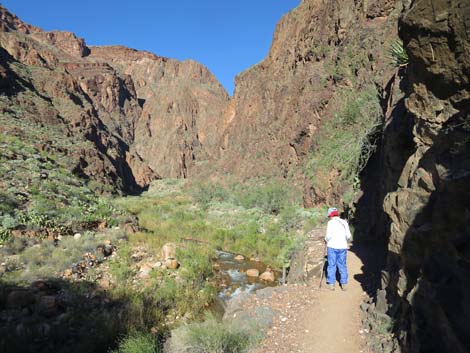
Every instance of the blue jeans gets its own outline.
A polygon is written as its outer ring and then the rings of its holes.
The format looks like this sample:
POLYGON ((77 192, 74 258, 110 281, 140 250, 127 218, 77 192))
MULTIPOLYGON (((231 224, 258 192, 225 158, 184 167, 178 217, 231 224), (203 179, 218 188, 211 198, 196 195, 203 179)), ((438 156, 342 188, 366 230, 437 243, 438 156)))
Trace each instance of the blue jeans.
POLYGON ((327 272, 327 284, 336 284, 336 269, 338 269, 340 276, 340 284, 347 284, 348 280, 348 277, 346 261, 347 249, 336 249, 328 247, 327 250, 327 259, 328 263, 327 272))

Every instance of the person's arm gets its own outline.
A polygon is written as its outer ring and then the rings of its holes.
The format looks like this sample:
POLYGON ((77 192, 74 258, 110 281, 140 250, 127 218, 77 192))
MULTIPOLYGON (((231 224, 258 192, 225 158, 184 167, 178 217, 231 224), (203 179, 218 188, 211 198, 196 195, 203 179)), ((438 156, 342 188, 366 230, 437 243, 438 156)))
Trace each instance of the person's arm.
POLYGON ((325 238, 325 242, 327 243, 330 239, 331 241, 332 235, 332 226, 330 222, 330 220, 327 225, 327 228, 325 238))
POLYGON ((352 236, 350 230, 349 225, 347 221, 344 221, 346 232, 346 237, 349 242, 352 238, 352 236))

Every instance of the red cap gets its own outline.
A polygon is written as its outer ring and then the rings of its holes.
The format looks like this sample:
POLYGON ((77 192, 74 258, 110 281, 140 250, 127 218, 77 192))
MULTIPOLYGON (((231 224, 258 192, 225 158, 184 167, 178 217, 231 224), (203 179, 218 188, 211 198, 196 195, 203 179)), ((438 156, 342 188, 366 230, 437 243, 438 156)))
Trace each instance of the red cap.
POLYGON ((339 212, 337 210, 333 210, 335 211, 330 212, 329 217, 332 217, 339 216, 339 212))

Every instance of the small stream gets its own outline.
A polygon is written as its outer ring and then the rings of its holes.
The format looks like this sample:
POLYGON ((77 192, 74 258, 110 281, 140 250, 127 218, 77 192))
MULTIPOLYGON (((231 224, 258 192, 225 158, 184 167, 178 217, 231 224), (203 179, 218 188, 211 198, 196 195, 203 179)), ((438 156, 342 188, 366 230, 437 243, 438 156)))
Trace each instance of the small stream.
POLYGON ((254 261, 247 259, 240 261, 235 259, 235 254, 222 251, 217 251, 216 255, 217 257, 214 263, 217 281, 220 289, 218 293, 217 300, 212 309, 222 315, 228 301, 241 294, 255 291, 267 287, 278 286, 280 277, 279 273, 275 272, 275 282, 269 282, 263 281, 258 278, 248 277, 245 272, 249 269, 257 269, 261 275, 266 270, 267 266, 259 261, 254 261))

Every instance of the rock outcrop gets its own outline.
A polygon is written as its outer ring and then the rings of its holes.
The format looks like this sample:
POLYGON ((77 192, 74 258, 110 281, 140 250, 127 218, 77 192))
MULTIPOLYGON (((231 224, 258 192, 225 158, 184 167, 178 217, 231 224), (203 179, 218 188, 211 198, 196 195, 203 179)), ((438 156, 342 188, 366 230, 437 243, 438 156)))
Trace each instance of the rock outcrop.
POLYGON ((207 68, 192 60, 180 61, 157 56, 148 52, 138 51, 123 47, 113 46, 111 47, 92 47, 90 58, 107 62, 122 74, 131 77, 135 85, 138 100, 142 108, 141 118, 136 122, 134 149, 147 165, 163 177, 179 177, 186 178, 192 174, 191 168, 198 162, 206 161, 217 152, 218 137, 222 128, 222 115, 229 98, 225 90, 207 68))
POLYGON ((96 187, 105 190, 115 189, 131 192, 145 186, 156 175, 130 150, 134 137, 134 126, 141 113, 132 81, 120 75, 108 65, 101 63, 94 63, 83 59, 90 52, 83 40, 70 33, 54 32, 46 32, 23 23, 4 8, 0 8, 1 15, 4 20, 0 37, 0 43, 3 53, 1 57, 2 65, 6 70, 3 76, 4 90, 9 102, 2 102, 2 106, 15 107, 14 116, 24 122, 46 124, 59 134, 63 133, 63 140, 59 140, 60 147, 76 164, 71 166, 76 175, 96 181, 96 187))
MULTIPOLYGON (((187 177, 196 162, 207 160, 216 151, 222 113, 228 101, 228 95, 212 74, 202 65, 190 60, 182 62, 123 47, 88 47, 83 39, 76 37, 73 33, 56 31, 48 32, 24 23, 4 8, 0 7, 1 24, 0 45, 3 51, 0 74, 2 78, 0 86, 9 91, 9 105, 29 108, 21 110, 20 118, 53 125, 66 136, 75 140, 82 147, 68 153, 75 162, 74 173, 108 189, 113 188, 130 192, 146 187, 153 178, 164 177, 187 177)), ((71 145, 68 138, 64 145, 71 145)))
POLYGON ((236 77, 235 93, 224 115, 224 132, 220 145, 220 155, 217 165, 219 171, 228 172, 242 178, 262 176, 274 176, 298 184, 300 190, 304 189, 306 205, 327 201, 339 201, 341 190, 335 189, 338 185, 330 185, 328 192, 321 192, 312 187, 311 181, 317 179, 317 170, 307 170, 306 165, 316 144, 316 138, 321 127, 340 110, 342 94, 347 91, 356 94, 369 84, 377 85, 379 94, 395 71, 387 58, 389 45, 396 37, 397 19, 401 10, 400 2, 387 2, 387 6, 382 6, 383 1, 364 2, 352 1, 328 1, 304 0, 300 5, 284 17, 277 26, 270 51, 266 59, 236 77))
MULTIPOLYGON (((365 185, 365 193, 382 194, 373 205, 380 209, 382 202, 384 211, 367 231, 381 235, 387 242, 387 261, 382 276, 382 285, 377 294, 375 312, 392 318, 391 330, 395 335, 403 352, 468 352, 470 348, 470 301, 470 236, 468 224, 470 220, 470 106, 470 4, 466 1, 429 0, 413 2, 405 7, 401 16, 399 33, 405 44, 409 58, 407 66, 390 86, 389 120, 384 131, 382 150, 378 159, 381 165, 380 182, 372 185, 365 185)), ((381 347, 383 352, 392 348, 381 347)))

